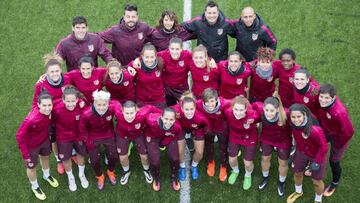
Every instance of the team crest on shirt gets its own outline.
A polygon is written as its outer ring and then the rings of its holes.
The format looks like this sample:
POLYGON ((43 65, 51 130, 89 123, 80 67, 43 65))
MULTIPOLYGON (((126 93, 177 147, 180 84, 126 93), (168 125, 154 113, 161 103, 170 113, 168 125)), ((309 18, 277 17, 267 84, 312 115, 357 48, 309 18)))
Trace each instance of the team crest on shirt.
POLYGON ((80 115, 76 115, 75 117, 75 121, 76 119, 77 121, 80 119, 80 115))
POLYGON ((178 62, 178 65, 181 67, 185 66, 184 65, 184 61, 182 60, 178 62))
POLYGON ((112 119, 112 116, 110 115, 106 117, 106 120, 109 121, 112 119))
POLYGON ((151 137, 146 137, 146 140, 148 143, 151 142, 151 137))
POLYGON ((269 82, 271 82, 273 80, 273 76, 272 76, 266 80, 269 82))
POLYGON ((223 33, 223 29, 221 28, 219 29, 217 29, 217 33, 218 35, 222 35, 223 33))
POLYGON ((289 82, 292 83, 293 83, 293 79, 294 81, 293 77, 289 77, 289 82))
POLYGON ((99 84, 99 80, 94 80, 93 83, 94 85, 98 85, 99 84))
POLYGON ((304 97, 303 100, 306 104, 307 103, 309 102, 309 98, 308 97, 304 97))
POLYGON ((244 129, 249 129, 250 125, 249 123, 244 123, 243 125, 244 129))
POLYGON ((135 129, 140 129, 141 125, 141 123, 137 123, 136 125, 135 123, 135 129))
POLYGON ((237 78, 236 83, 236 84, 240 85, 242 82, 242 78, 237 78))
POLYGON ((208 81, 209 80, 209 76, 208 75, 204 75, 203 78, 204 81, 208 81))
POLYGON ((94 50, 94 45, 88 45, 88 50, 91 52, 95 51, 94 50))
POLYGON ((123 84, 124 86, 128 86, 129 85, 129 81, 125 81, 123 84))
POLYGON ((138 39, 141 40, 143 39, 143 32, 139 32, 141 33, 138 33, 138 39))
POLYGON ((326 115, 328 119, 331 119, 331 116, 328 112, 326 115))
POLYGON ((193 128, 197 128, 199 126, 196 124, 192 124, 191 127, 193 128))
POLYGON ((63 159, 64 158, 64 154, 59 154, 59 158, 63 159))
POLYGON ((160 71, 158 69, 155 73, 156 77, 160 77, 160 71))
POLYGON ((253 41, 257 40, 258 38, 258 34, 257 33, 253 33, 252 36, 253 41))
POLYGON ((174 136, 174 134, 170 132, 166 132, 165 135, 166 136, 174 136))

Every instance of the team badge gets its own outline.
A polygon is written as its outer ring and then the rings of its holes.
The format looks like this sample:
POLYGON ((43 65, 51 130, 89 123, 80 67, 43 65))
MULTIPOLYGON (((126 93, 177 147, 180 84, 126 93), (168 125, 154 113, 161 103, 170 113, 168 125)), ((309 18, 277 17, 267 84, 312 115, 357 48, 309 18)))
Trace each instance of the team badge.
POLYGON ((243 127, 245 128, 243 129, 249 129, 250 125, 249 123, 244 123, 243 127))
POLYGON ((106 120, 109 121, 112 119, 112 116, 110 115, 106 117, 106 120))
POLYGON ((155 73, 156 77, 160 77, 160 71, 158 69, 155 73))
POLYGON ((252 36, 253 41, 257 40, 258 38, 258 34, 257 33, 253 33, 252 36))
POLYGON ((326 115, 328 119, 331 119, 331 116, 328 112, 326 115))
POLYGON ((80 115, 76 115, 75 117, 75 121, 76 119, 77 121, 80 119, 80 115))
POLYGON ((59 158, 63 159, 64 158, 64 154, 59 154, 59 158))
POLYGON ((140 129, 141 125, 142 124, 139 123, 135 124, 135 129, 140 129))
POLYGON ((209 80, 209 76, 208 75, 204 75, 203 78, 204 81, 208 81, 209 80))
POLYGON ((28 164, 29 167, 33 167, 34 165, 34 163, 30 162, 28 164))
POLYGON ((149 142, 151 142, 151 137, 146 137, 146 141, 149 142))
POLYGON ((121 153, 121 149, 119 148, 117 148, 117 152, 120 154, 121 153))
POLYGON ((99 84, 99 80, 95 80, 93 83, 95 84, 93 85, 98 85, 99 84))
POLYGON ((245 139, 249 139, 249 135, 247 135, 246 134, 245 139))
POLYGON ((88 45, 88 50, 91 52, 95 51, 94 50, 94 45, 88 45))
POLYGON ((123 84, 124 86, 128 86, 129 85, 129 81, 125 81, 123 84))
POLYGON ((179 61, 178 64, 179 66, 183 67, 184 65, 184 61, 182 60, 183 61, 179 61))
POLYGON ((266 80, 269 82, 271 82, 273 80, 273 76, 272 76, 266 80))
POLYGON ((143 39, 143 32, 139 32, 141 33, 138 33, 138 39, 141 40, 143 39))
POLYGON ((289 77, 289 82, 292 83, 293 83, 293 79, 294 81, 293 77, 289 77))
POLYGON ((309 98, 308 97, 304 97, 303 100, 306 104, 307 103, 309 102, 309 98))
POLYGON ((222 35, 223 33, 223 29, 221 28, 222 29, 217 29, 217 33, 218 35, 222 35))
POLYGON ((199 126, 196 124, 192 124, 191 127, 193 128, 197 128, 199 126))
POLYGON ((242 78, 237 78, 236 83, 236 84, 240 85, 242 82, 242 78))

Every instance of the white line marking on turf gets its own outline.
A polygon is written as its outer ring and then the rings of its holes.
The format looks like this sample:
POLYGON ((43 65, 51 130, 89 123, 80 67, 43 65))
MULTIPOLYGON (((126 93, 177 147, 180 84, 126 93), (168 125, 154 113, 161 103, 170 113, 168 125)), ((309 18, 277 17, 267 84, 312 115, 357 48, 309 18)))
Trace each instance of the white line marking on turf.
MULTIPOLYGON (((191 186, 190 185, 190 170, 191 160, 191 156, 190 152, 186 146, 185 149, 185 156, 184 158, 186 166, 186 180, 181 182, 180 199, 180 203, 189 203, 191 202, 190 191, 191 186)), ((183 21, 186 21, 191 19, 192 1, 190 0, 184 0, 183 3, 183 21)), ((191 41, 189 40, 183 44, 183 48, 186 50, 190 50, 191 52, 191 41)), ((188 77, 189 87, 191 87, 191 82, 190 77, 188 77)))

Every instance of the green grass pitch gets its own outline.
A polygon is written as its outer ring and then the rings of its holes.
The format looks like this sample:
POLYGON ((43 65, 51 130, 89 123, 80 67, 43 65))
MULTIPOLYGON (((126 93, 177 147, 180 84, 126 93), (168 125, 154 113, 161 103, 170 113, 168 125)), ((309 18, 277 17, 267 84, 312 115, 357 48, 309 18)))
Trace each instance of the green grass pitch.
MULTIPOLYGON (((1 183, 0 202, 32 202, 37 201, 30 189, 21 157, 15 139, 15 134, 19 126, 31 107, 34 83, 44 71, 41 58, 44 54, 52 51, 58 41, 71 31, 71 18, 76 15, 83 15, 87 17, 90 31, 101 31, 118 22, 123 13, 124 1, 115 0, 93 1, 70 0, 66 1, 54 0, 18 0, 8 1, 2 0, 0 4, 0 76, 1 80, 0 97, 0 159, 1 183)), ((360 112, 356 105, 360 95, 358 78, 360 74, 359 65, 360 2, 356 0, 341 1, 329 0, 303 1, 287 0, 254 1, 218 0, 221 9, 229 19, 239 18, 241 8, 248 5, 253 6, 271 28, 278 39, 278 51, 288 46, 296 51, 298 63, 309 68, 314 77, 321 83, 328 82, 334 84, 338 90, 338 94, 348 109, 355 128, 360 126, 360 112)), ((67 177, 56 175, 54 158, 51 157, 52 174, 60 181, 60 187, 56 189, 51 188, 40 178, 42 174, 38 171, 39 183, 46 194, 48 201, 79 202, 179 202, 179 193, 173 192, 170 186, 168 161, 162 161, 162 190, 156 194, 144 180, 139 159, 134 152, 131 158, 132 175, 127 186, 117 185, 113 187, 107 183, 103 192, 96 190, 93 170, 87 165, 86 174, 91 184, 89 190, 82 189, 78 180, 78 191, 73 193, 68 190, 67 177)), ((261 177, 260 156, 256 157, 252 188, 246 192, 241 189, 242 174, 236 185, 223 184, 218 181, 217 176, 210 178, 206 176, 205 163, 200 164, 201 179, 191 183, 191 202, 285 202, 287 198, 278 198, 276 193, 277 163, 273 160, 272 164, 270 185, 261 193, 256 190, 261 177)), ((335 194, 330 198, 323 198, 324 202, 356 202, 360 193, 358 186, 360 160, 358 132, 357 131, 342 162, 343 174, 340 186, 335 194)), ((161 0, 145 1, 135 0, 139 7, 140 18, 153 26, 156 25, 162 10, 172 8, 182 20, 183 2, 179 0, 161 0)), ((304 197, 297 202, 312 202, 315 195, 310 178, 304 178, 304 197)), ((202 12, 206 0, 193 0, 192 17, 202 12)), ((291 171, 286 182, 286 196, 294 191, 291 171)), ((330 170, 328 166, 325 184, 331 180, 330 170)), ((234 40, 230 38, 230 50, 234 49, 234 40)), ((119 175, 120 167, 116 171, 119 175)))

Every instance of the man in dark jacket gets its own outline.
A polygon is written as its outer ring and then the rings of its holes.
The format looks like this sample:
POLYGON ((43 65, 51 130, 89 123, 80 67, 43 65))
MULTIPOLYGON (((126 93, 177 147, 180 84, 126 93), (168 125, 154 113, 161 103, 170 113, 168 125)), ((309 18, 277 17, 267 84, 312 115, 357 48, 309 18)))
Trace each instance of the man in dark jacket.
POLYGON ((59 54, 65 61, 67 66, 67 72, 78 68, 78 61, 86 55, 91 57, 95 63, 95 67, 97 67, 97 57, 100 56, 107 64, 112 58, 110 51, 106 48, 104 43, 102 39, 97 35, 93 33, 89 33, 88 30, 87 21, 85 17, 81 16, 77 16, 73 18, 72 25, 72 33, 60 41, 56 47, 55 52, 59 54))
POLYGON ((133 4, 126 4, 124 10, 124 15, 118 24, 114 25, 110 28, 103 32, 98 33, 103 40, 107 43, 112 44, 112 53, 113 57, 117 59, 122 65, 126 65, 140 55, 142 49, 145 43, 149 41, 151 33, 153 29, 143 22, 139 21, 137 9, 137 6, 133 4))
POLYGON ((232 25, 230 20, 226 19, 223 13, 219 9, 218 4, 213 1, 209 1, 205 6, 204 13, 202 16, 198 16, 189 21, 184 22, 183 26, 187 31, 196 35, 197 39, 197 45, 202 44, 207 48, 208 54, 211 57, 217 62, 227 59, 228 53, 228 40, 227 35, 234 32, 234 29, 232 25))
POLYGON ((237 41, 236 42, 236 51, 240 52, 245 58, 248 62, 253 60, 257 58, 256 53, 259 47, 268 47, 274 50, 276 49, 277 41, 274 35, 270 29, 263 21, 260 16, 256 14, 253 8, 249 7, 245 7, 242 11, 240 19, 234 21, 235 32, 237 41))

